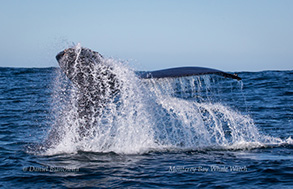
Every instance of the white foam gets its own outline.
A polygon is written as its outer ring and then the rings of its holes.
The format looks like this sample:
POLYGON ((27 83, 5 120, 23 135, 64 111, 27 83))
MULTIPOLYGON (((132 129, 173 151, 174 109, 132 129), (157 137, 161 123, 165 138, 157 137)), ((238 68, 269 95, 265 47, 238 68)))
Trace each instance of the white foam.
MULTIPOLYGON (((59 137, 55 138, 53 144, 46 152, 46 154, 71 153, 77 153, 80 149, 81 151, 102 152, 111 152, 132 154, 148 152, 148 150, 177 149, 196 149, 208 147, 217 148, 236 149, 260 147, 266 144, 275 143, 282 143, 282 139, 261 135, 251 118, 219 102, 214 102, 209 99, 210 88, 213 84, 210 77, 206 76, 176 79, 144 80, 140 80, 128 66, 112 59, 105 59, 104 63, 113 67, 113 72, 120 80, 120 93, 119 98, 110 100, 103 112, 92 120, 92 126, 88 131, 88 136, 81 138, 77 130, 82 122, 78 116, 77 111, 77 97, 78 91, 74 86, 64 89, 69 82, 64 83, 64 76, 59 76, 56 81, 56 92, 54 97, 55 103, 55 107, 53 112, 55 114, 55 122, 52 127, 58 128, 59 137), (207 98, 198 95, 206 91, 207 98), (193 98, 184 98, 188 96, 193 98)), ((292 138, 287 141, 292 144, 292 138)))

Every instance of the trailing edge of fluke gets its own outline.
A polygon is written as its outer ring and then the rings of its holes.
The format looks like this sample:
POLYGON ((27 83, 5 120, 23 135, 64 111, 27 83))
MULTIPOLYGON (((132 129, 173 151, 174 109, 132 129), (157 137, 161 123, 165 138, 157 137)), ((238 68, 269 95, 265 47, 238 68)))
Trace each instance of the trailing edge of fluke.
POLYGON ((242 79, 236 74, 231 74, 218 70, 209 68, 199 67, 178 67, 176 68, 172 68, 154 71, 145 72, 141 72, 138 74, 140 78, 144 79, 159 78, 168 78, 183 77, 188 76, 199 75, 214 74, 219 75, 224 77, 229 78, 240 80, 242 79))

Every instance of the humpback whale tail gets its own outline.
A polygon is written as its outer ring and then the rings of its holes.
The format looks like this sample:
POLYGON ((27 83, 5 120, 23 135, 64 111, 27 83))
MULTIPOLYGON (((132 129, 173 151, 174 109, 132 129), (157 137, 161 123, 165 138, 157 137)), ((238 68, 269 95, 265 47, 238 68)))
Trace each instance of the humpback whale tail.
MULTIPOLYGON (((77 111, 80 124, 80 136, 86 136, 87 131, 92 127, 105 110, 108 105, 107 104, 119 96, 123 85, 123 80, 117 75, 113 69, 113 65, 109 64, 106 59, 104 59, 102 55, 90 49, 81 47, 80 45, 75 46, 77 47, 69 48, 59 53, 56 57, 61 69, 78 90, 77 100, 78 104, 78 109, 77 111)), ((183 77, 188 76, 196 75, 215 74, 229 78, 240 80, 242 79, 236 75, 229 74, 215 69, 199 67, 181 67, 177 68, 173 68, 147 72, 139 72, 138 76, 140 79, 165 78, 183 77)))

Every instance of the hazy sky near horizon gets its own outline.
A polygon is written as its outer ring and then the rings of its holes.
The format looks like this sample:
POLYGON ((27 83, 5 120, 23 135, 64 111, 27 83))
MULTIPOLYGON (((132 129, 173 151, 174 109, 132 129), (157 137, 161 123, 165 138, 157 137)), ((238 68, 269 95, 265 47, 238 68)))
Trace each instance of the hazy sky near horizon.
POLYGON ((8 1, 0 0, 1 4, 0 11, 0 67, 45 67, 58 66, 55 56, 58 52, 77 43, 97 51, 106 57, 111 57, 129 62, 132 67, 138 70, 151 70, 181 66, 200 66, 220 69, 227 71, 292 70, 293 66, 293 4, 292 0, 198 0, 93 0, 52 0, 48 1, 34 0, 14 0, 8 1))

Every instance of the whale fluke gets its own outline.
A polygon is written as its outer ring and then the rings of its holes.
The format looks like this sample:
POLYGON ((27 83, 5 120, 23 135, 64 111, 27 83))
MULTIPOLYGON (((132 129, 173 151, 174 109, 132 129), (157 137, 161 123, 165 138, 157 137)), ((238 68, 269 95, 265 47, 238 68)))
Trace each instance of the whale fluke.
POLYGON ((139 75, 139 77, 143 79, 160 78, 168 78, 181 77, 188 76, 199 75, 214 74, 226 77, 226 78, 230 78, 240 80, 242 79, 236 75, 231 74, 218 70, 209 68, 199 67, 178 67, 176 68, 172 68, 154 71, 145 72, 141 72, 139 75))
MULTIPOLYGON (((120 90, 123 85, 123 80, 116 73, 111 64, 107 63, 106 59, 104 59, 102 55, 90 49, 81 47, 79 44, 75 47, 66 49, 58 54, 57 54, 56 58, 61 69, 72 83, 74 84, 77 89, 77 100, 78 102, 77 109, 79 125, 79 132, 81 137, 88 136, 87 132, 92 126, 96 124, 97 120, 102 114, 108 104, 119 97, 121 90, 120 90)), ((241 80, 240 77, 214 69, 199 67, 180 67, 176 68, 173 68, 155 71, 145 72, 139 72, 138 76, 142 79, 161 78, 169 78, 209 74, 215 74, 234 79, 241 80)))

